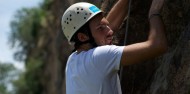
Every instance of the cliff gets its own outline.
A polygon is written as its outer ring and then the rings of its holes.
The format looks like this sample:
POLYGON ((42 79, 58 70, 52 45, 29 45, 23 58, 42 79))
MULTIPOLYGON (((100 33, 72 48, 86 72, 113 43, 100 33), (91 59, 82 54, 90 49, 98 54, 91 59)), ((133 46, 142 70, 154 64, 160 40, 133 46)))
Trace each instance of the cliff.
MULTIPOLYGON (((162 15, 166 28, 166 33, 169 45, 168 51, 161 56, 137 65, 133 65, 123 68, 122 74, 122 78, 121 82, 123 94, 190 94, 190 31, 190 0, 165 0, 165 4, 163 8, 162 15)), ((65 37, 62 32, 60 23, 62 15, 66 9, 72 4, 76 2, 82 1, 86 1, 88 0, 49 0, 51 1, 48 6, 47 25, 42 29, 48 32, 44 36, 46 42, 43 42, 41 49, 45 48, 47 53, 45 56, 43 70, 42 74, 40 76, 42 87, 41 91, 45 94, 65 94, 65 67, 68 56, 71 52, 73 48, 68 43, 65 37)), ((124 41, 124 34, 126 30, 126 26, 128 25, 127 40, 126 45, 134 43, 143 41, 147 39, 149 29, 148 20, 148 11, 150 7, 151 0, 132 0, 130 13, 131 13, 130 17, 128 18, 129 24, 127 25, 125 20, 120 32, 115 35, 118 39, 118 45, 122 45, 124 41)), ((87 1, 93 3, 99 6, 107 13, 117 0, 89 0, 87 1)))

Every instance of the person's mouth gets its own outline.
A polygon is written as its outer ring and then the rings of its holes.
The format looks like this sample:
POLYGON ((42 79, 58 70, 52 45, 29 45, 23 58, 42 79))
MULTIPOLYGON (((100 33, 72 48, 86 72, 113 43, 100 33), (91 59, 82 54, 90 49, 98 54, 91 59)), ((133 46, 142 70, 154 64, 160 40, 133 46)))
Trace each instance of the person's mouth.
POLYGON ((112 44, 113 37, 108 37, 107 39, 109 44, 112 44))
POLYGON ((113 36, 113 32, 109 32, 107 36, 106 35, 107 42, 109 45, 112 44, 113 36))

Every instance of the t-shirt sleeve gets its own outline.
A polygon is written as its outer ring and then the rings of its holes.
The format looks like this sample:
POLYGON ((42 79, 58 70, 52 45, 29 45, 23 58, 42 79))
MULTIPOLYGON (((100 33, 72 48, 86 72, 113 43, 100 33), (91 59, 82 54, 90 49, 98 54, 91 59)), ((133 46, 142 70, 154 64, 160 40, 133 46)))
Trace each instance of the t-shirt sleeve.
POLYGON ((107 73, 109 73, 114 71, 118 71, 120 66, 121 57, 123 52, 124 46, 106 45, 108 46, 102 46, 95 48, 95 51, 94 49, 92 57, 93 59, 93 63, 99 71, 107 73))

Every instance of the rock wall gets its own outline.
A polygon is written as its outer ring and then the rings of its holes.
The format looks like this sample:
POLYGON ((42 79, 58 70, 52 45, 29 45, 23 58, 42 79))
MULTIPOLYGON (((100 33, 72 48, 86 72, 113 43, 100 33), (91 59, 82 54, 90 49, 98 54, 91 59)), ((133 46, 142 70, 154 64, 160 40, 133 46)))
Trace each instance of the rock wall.
MULTIPOLYGON (((152 60, 146 61, 144 63, 136 65, 129 66, 125 68, 124 67, 122 82, 122 86, 123 94, 189 94, 189 70, 188 72, 190 61, 189 49, 190 31, 189 27, 190 21, 189 17, 190 13, 190 0, 183 1, 177 0, 165 0, 165 4, 163 8, 162 14, 164 23, 165 23, 166 29, 166 33, 168 41, 169 47, 167 53, 159 57, 152 60)), ((143 0, 139 1, 133 1, 132 4, 131 11, 131 15, 129 19, 129 30, 127 40, 127 44, 135 43, 136 42, 143 41, 146 39, 148 32, 148 21, 147 16, 149 7, 151 3, 151 1, 147 2, 143 0)), ((122 43, 124 39, 120 39, 120 43, 122 43)))
MULTIPOLYGON (((122 82, 121 82, 123 94, 189 94, 190 92, 190 47, 190 0, 166 0, 162 13, 163 18, 166 28, 166 32, 169 45, 168 51, 163 55, 159 57, 153 59, 140 64, 129 66, 124 68, 122 74, 122 82)), ((52 78, 50 82, 52 86, 46 88, 47 92, 44 94, 65 94, 65 79, 64 73, 66 61, 68 56, 72 50, 72 46, 69 46, 66 39, 63 35, 61 29, 60 23, 61 17, 66 8, 71 4, 77 2, 86 0, 53 0, 52 4, 50 7, 50 11, 52 14, 53 19, 51 23, 49 28, 54 32, 53 38, 54 51, 57 55, 56 59, 52 62, 47 63, 47 69, 52 76, 56 76, 52 78), (51 72, 53 68, 54 72, 51 72)), ((148 32, 149 28, 148 23, 148 11, 152 0, 140 0, 136 1, 132 0, 131 10, 131 14, 129 18, 128 17, 129 23, 129 27, 127 38, 127 45, 129 44, 143 41, 147 39, 148 32)), ((91 0, 90 2, 94 3, 101 7, 107 14, 111 7, 115 2, 115 0, 91 0)), ((124 33, 126 28, 126 24, 125 22, 121 29, 121 32, 116 35, 119 40, 119 45, 123 44, 124 37, 124 33)))

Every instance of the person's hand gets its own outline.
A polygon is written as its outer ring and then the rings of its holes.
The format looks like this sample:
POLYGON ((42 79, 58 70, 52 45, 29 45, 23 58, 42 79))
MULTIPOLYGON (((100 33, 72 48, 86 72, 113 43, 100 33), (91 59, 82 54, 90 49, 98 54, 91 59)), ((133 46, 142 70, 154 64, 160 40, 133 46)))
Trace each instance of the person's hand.
POLYGON ((149 11, 149 17, 153 14, 159 14, 163 6, 165 0, 153 0, 149 11))

